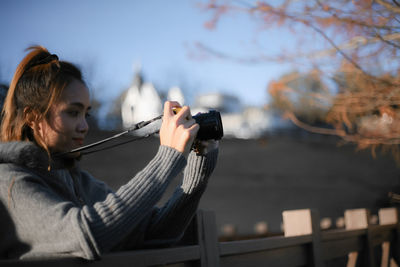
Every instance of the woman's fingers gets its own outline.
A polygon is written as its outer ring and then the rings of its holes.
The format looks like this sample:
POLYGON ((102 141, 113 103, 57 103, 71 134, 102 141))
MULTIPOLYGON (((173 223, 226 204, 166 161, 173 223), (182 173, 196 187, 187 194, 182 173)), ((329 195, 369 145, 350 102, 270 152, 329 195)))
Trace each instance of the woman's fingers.
POLYGON ((178 128, 182 133, 182 134, 184 137, 185 141, 189 141, 189 140, 193 141, 196 136, 199 129, 199 126, 194 119, 189 119, 191 120, 184 119, 184 122, 180 124, 179 124, 178 128))
POLYGON ((160 141, 161 145, 172 147, 186 155, 189 151, 198 131, 199 127, 194 120, 191 115, 189 107, 185 106, 181 108, 178 102, 167 101, 164 106, 164 113, 163 122, 160 131, 160 141), (175 114, 173 109, 177 107, 181 109, 175 114))
POLYGON ((173 110, 175 108, 180 108, 181 106, 178 102, 174 101, 166 101, 164 105, 164 117, 173 117, 175 114, 173 110))
POLYGON ((190 108, 187 106, 183 106, 176 115, 177 120, 181 123, 184 123, 189 120, 192 119, 191 113, 190 112, 190 108))

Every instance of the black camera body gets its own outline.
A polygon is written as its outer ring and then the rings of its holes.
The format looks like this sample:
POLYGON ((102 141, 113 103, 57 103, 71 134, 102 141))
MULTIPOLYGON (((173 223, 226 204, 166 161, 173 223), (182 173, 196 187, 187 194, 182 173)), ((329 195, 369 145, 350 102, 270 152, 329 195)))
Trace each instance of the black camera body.
POLYGON ((209 112, 205 113, 201 113, 194 116, 193 117, 193 118, 200 127, 198 132, 197 135, 196 139, 201 140, 211 140, 209 139, 220 140, 223 136, 223 127, 220 113, 218 111, 214 110, 210 110, 209 112))

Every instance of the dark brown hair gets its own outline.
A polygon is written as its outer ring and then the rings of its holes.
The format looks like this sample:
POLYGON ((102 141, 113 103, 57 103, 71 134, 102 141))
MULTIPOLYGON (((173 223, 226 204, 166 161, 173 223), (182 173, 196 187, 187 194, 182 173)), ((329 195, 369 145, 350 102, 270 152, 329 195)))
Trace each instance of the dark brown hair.
POLYGON ((37 121, 46 119, 51 106, 58 101, 64 89, 71 81, 75 79, 85 84, 82 77, 81 71, 71 63, 63 61, 59 61, 57 56, 49 53, 47 49, 41 46, 28 47, 27 51, 30 51, 19 64, 13 77, 5 100, 2 112, 2 121, 0 129, 0 138, 2 142, 11 141, 33 141, 49 152, 47 147, 34 127, 29 126, 29 121, 37 121))

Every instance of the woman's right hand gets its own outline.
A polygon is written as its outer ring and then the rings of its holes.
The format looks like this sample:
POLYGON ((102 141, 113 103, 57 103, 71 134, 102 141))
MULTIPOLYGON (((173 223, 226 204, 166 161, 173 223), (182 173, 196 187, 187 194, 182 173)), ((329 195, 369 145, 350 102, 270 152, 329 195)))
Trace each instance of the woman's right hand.
POLYGON ((167 146, 175 149, 187 156, 190 151, 190 149, 199 129, 199 126, 192 117, 188 106, 181 107, 178 102, 172 101, 168 101, 164 103, 164 108, 163 121, 160 130, 160 141, 161 145, 167 146), (179 112, 175 114, 173 108, 181 108, 179 112))

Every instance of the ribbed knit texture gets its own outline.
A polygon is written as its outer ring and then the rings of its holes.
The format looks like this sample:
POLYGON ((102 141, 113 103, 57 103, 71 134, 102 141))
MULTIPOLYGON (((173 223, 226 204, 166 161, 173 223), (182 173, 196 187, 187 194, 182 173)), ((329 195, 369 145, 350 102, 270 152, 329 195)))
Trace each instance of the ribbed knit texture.
POLYGON ((165 191, 171 179, 177 175, 183 168, 186 162, 182 154, 175 150, 167 147, 161 146, 157 154, 151 162, 129 182, 123 186, 115 193, 109 193, 105 201, 96 203, 93 207, 84 206, 83 210, 84 214, 88 217, 91 229, 98 243, 103 251, 109 250, 129 232, 135 227, 160 199, 165 191))
POLYGON ((178 240, 195 212, 210 175, 215 166, 218 152, 214 150, 203 157, 191 152, 187 161, 181 153, 169 147, 160 146, 158 152, 145 168, 114 193, 109 187, 78 168, 54 168, 49 172, 45 167, 49 161, 42 162, 46 153, 30 142, 15 142, 13 143, 0 143, 0 237, 0 258, 24 258, 77 256, 88 259, 96 259, 103 253, 111 250, 144 247, 150 245, 164 245, 178 240), (161 208, 156 208, 155 204, 159 201, 169 183, 185 166, 184 177, 181 185, 166 204, 161 208))
POLYGON ((211 151, 205 156, 197 155, 193 152, 190 153, 188 159, 188 164, 185 169, 183 182, 180 187, 176 189, 173 195, 166 204, 165 206, 157 211, 154 216, 148 232, 150 242, 156 243, 156 239, 172 240, 179 238, 183 228, 184 230, 192 218, 200 200, 200 198, 206 187, 209 178, 217 163, 218 149, 211 151), (184 219, 178 220, 175 219, 176 214, 178 214, 184 219))

